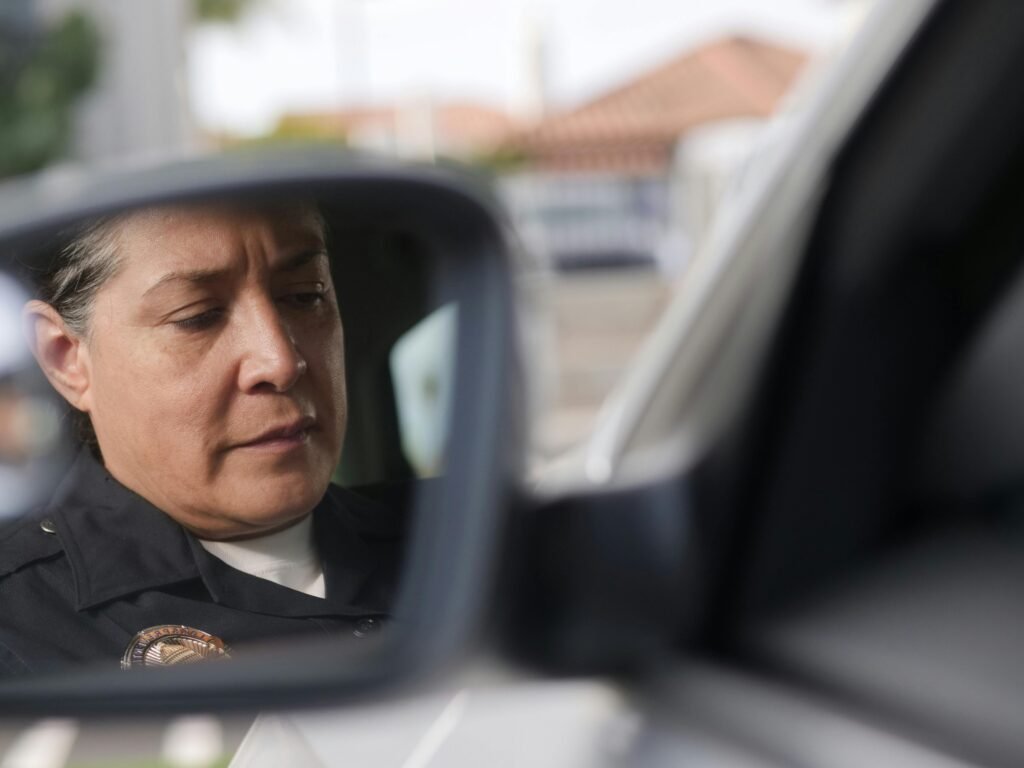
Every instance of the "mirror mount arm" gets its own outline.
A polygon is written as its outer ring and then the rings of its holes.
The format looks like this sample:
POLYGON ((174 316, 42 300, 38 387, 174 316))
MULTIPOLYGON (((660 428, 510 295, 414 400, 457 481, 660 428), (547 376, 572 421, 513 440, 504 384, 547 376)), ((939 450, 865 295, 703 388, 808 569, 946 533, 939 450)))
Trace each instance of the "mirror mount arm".
POLYGON ((686 616, 694 613, 698 571, 691 547, 691 498, 684 480, 677 476, 653 483, 622 489, 595 491, 550 500, 526 502, 516 515, 500 591, 505 609, 498 622, 511 657, 552 672, 571 674, 599 674, 638 670, 664 657, 685 633, 686 616))

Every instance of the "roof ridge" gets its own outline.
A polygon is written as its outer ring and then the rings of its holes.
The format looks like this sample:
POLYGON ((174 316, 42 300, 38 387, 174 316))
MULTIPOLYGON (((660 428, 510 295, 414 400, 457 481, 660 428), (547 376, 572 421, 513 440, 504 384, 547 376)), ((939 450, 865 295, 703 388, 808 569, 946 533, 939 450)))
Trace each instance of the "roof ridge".
POLYGON ((742 47, 751 51, 780 53, 792 55, 796 59, 806 59, 806 53, 800 49, 771 42, 764 38, 741 32, 736 32, 712 39, 686 49, 600 94, 557 116, 564 117, 582 112, 590 108, 600 106, 615 98, 632 91, 676 69, 689 60, 698 62, 710 53, 732 46, 742 47))

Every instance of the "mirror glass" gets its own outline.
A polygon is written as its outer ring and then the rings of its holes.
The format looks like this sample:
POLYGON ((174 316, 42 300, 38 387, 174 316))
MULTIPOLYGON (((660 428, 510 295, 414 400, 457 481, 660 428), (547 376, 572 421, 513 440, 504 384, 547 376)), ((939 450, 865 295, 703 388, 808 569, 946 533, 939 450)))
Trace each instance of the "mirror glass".
POLYGON ((243 198, 189 199, 82 217, 7 244, 0 292, 0 674, 7 679, 86 665, 132 673, 139 668, 220 662, 277 645, 293 649, 306 637, 365 646, 394 627, 410 521, 418 500, 445 472, 453 400, 458 303, 442 281, 442 249, 421 226, 363 213, 327 195, 247 196, 243 198))

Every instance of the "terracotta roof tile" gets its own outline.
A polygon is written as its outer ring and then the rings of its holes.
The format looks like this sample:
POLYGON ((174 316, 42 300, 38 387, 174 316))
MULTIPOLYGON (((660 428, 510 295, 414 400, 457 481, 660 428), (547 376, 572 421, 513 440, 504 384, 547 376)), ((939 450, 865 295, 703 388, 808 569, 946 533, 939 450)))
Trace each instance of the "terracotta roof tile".
POLYGON ((575 109, 549 117, 536 126, 513 137, 507 146, 526 156, 528 162, 546 168, 654 172, 666 170, 675 141, 690 129, 708 122, 727 118, 767 116, 773 111, 806 62, 805 54, 766 42, 742 37, 730 37, 693 50, 575 109))

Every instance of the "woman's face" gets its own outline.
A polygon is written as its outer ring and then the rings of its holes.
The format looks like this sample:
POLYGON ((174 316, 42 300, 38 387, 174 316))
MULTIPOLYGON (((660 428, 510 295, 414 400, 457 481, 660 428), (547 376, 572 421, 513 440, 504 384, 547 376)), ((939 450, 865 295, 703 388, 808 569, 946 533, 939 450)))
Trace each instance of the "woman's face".
POLYGON ((90 415, 107 468, 114 477, 204 538, 248 537, 281 528, 305 516, 323 495, 340 454, 346 421, 342 328, 320 227, 312 216, 297 210, 257 211, 218 207, 154 209, 130 216, 117 226, 120 271, 97 291, 89 336, 80 343, 89 383, 77 405, 90 415))

